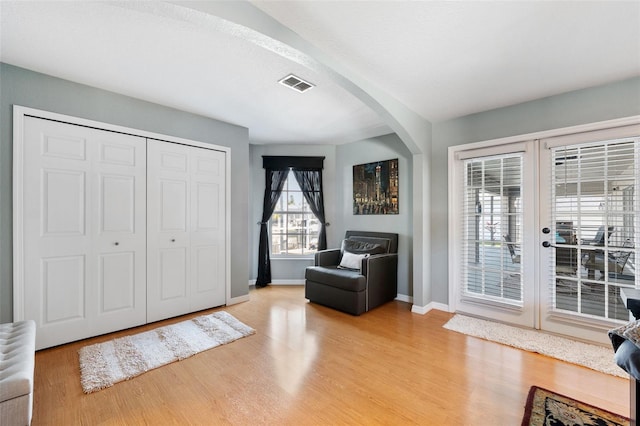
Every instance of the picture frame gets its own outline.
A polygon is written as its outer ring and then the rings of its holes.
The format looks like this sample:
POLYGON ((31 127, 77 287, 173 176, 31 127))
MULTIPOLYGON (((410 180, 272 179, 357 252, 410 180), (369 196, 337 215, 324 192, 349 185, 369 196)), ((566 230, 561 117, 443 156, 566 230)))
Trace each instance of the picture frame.
POLYGON ((399 182, 398 159, 394 159, 361 164, 353 166, 353 215, 395 215, 399 214, 399 182))

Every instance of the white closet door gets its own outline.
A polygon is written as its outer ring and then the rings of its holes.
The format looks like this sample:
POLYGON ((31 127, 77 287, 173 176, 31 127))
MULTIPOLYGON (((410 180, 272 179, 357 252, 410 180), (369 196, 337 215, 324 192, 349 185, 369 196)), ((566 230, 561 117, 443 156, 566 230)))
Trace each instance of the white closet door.
POLYGON ((145 139, 27 116, 24 131, 24 260, 25 318, 37 320, 37 349, 52 346, 115 330, 143 324, 146 316, 145 277, 146 208, 145 139))
POLYGON ((150 322, 224 304, 225 300, 225 228, 224 205, 225 153, 154 140, 148 140, 148 267, 147 271, 148 283, 147 320, 150 322))
POLYGON ((191 153, 190 158, 192 171, 191 180, 191 216, 190 239, 192 252, 191 263, 191 310, 195 311, 225 304, 225 161, 225 154, 219 151, 197 148, 190 148, 191 153))
POLYGON ((188 213, 190 209, 189 152, 186 146, 152 140, 148 140, 148 155, 147 169, 148 183, 147 204, 148 208, 147 229, 147 261, 147 321, 151 322, 189 312, 188 284, 190 279, 188 264, 190 256, 189 235, 190 218, 188 213))

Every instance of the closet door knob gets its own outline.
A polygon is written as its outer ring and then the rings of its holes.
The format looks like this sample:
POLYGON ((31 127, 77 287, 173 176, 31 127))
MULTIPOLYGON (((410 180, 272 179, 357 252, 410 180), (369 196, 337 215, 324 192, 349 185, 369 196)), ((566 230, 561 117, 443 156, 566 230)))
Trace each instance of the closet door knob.
POLYGON ((115 242, 114 245, 117 246, 119 245, 119 242, 115 242))
POLYGON ((171 239, 171 242, 175 242, 175 239, 171 239))

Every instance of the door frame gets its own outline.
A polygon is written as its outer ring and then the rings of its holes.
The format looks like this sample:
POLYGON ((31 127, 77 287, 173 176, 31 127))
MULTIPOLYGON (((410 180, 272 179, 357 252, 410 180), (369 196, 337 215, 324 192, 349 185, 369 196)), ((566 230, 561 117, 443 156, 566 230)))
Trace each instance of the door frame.
POLYGON ((12 174, 13 184, 13 321, 19 321, 24 319, 24 304, 25 300, 24 287, 24 210, 24 183, 23 179, 24 167, 24 121, 26 116, 63 122, 70 124, 158 140, 179 144, 225 152, 225 229, 225 249, 227 254, 225 261, 225 301, 228 306, 232 302, 230 285, 231 259, 231 214, 230 210, 231 190, 231 149, 228 147, 172 136, 91 120, 17 105, 13 105, 13 170, 12 174))
MULTIPOLYGON (((462 277, 457 259, 462 247, 458 226, 460 214, 460 194, 455 192, 459 187, 460 177, 456 175, 454 166, 458 156, 465 151, 485 149, 492 147, 519 143, 534 140, 536 145, 535 150, 539 153, 543 149, 539 145, 541 139, 574 135, 587 132, 602 131, 640 124, 640 115, 573 126, 542 131, 452 146, 448 147, 448 187, 451 194, 448 199, 448 286, 449 312, 456 312, 458 308, 458 300, 462 277)), ((534 249, 531 255, 536 266, 540 264, 540 248, 545 235, 540 232, 539 186, 540 157, 537 153, 535 160, 536 164, 535 195, 536 199, 535 228, 532 236, 534 249)), ((541 288, 539 267, 535 267, 534 271, 536 314, 535 328, 540 329, 540 306, 541 288)))

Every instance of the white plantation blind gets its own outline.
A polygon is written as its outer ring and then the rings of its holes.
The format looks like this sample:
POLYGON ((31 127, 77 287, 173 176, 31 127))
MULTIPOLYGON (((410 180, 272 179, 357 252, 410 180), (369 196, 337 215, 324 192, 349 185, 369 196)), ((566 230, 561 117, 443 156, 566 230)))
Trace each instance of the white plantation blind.
POLYGON ((550 257, 549 268, 553 279, 550 283, 552 300, 549 305, 555 310, 576 315, 623 321, 628 320, 628 313, 620 297, 620 288, 637 286, 639 282, 636 270, 636 247, 640 230, 640 203, 638 199, 640 156, 640 138, 630 138, 566 145, 553 144, 550 151, 552 161, 551 176, 551 214, 553 249, 555 256, 550 257))
POLYGON ((488 157, 472 158, 464 160, 464 194, 462 216, 463 242, 462 247, 463 283, 462 290, 463 296, 511 305, 521 306, 523 300, 522 259, 525 254, 522 250, 522 232, 523 214, 521 206, 523 158, 522 152, 488 157))

